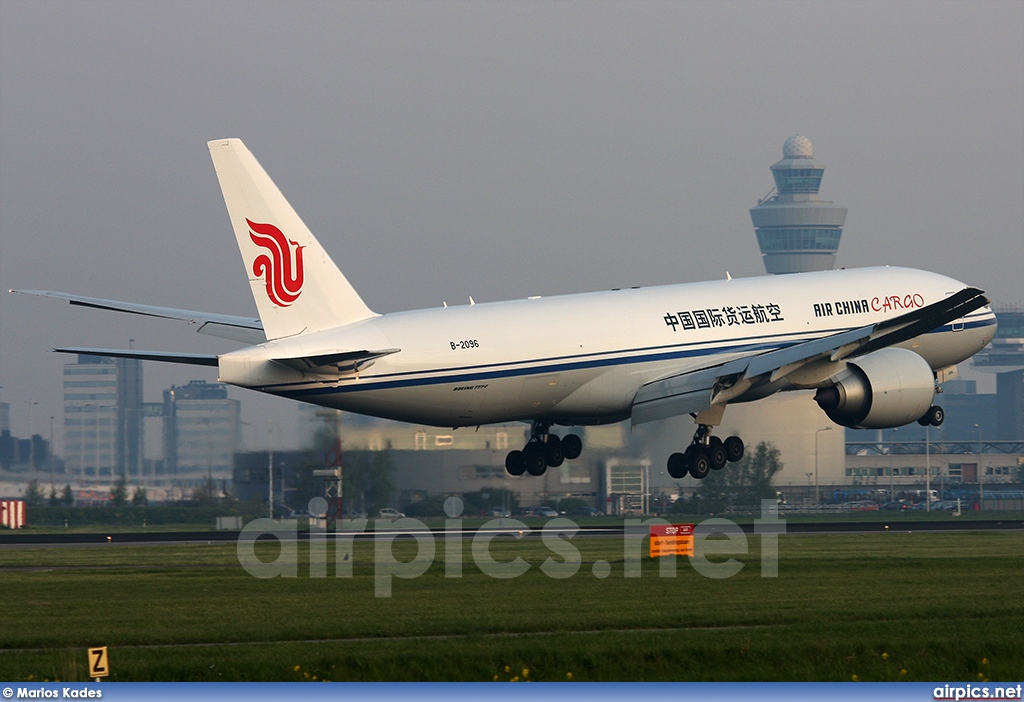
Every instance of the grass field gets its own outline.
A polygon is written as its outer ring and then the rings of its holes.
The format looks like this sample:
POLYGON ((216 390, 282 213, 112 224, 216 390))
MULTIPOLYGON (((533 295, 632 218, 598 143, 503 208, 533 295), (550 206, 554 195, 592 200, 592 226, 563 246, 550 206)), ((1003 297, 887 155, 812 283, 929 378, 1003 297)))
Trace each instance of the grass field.
MULTIPOLYGON (((659 577, 659 563, 643 558, 640 578, 627 578, 621 538, 576 539, 583 565, 572 578, 550 579, 538 566, 555 555, 540 540, 495 540, 490 552, 498 562, 521 557, 531 566, 525 575, 508 579, 489 578, 474 565, 469 542, 464 543, 462 578, 446 578, 442 543, 432 566, 420 578, 394 580, 391 598, 375 597, 374 544, 356 543, 352 578, 309 578, 307 543, 299 544, 300 566, 297 578, 258 579, 239 567, 235 544, 0 549, 0 680, 87 680, 85 648, 108 645, 113 680, 788 680, 1019 680, 1024 672, 1024 533, 885 533, 780 537, 778 578, 761 578, 760 542, 749 536, 743 570, 728 579, 708 579, 680 558, 675 578, 659 577)), ((410 560, 416 544, 398 541, 392 547, 397 558, 410 560)), ((258 545, 263 560, 273 559, 281 547, 272 543, 258 545)))

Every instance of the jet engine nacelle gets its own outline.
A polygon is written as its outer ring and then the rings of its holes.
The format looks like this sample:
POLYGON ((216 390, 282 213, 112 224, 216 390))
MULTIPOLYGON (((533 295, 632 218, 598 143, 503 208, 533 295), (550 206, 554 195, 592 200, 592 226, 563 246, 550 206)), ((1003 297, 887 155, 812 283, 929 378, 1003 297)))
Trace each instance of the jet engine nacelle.
POLYGON ((818 389, 814 398, 831 420, 840 425, 858 429, 876 429, 902 426, 919 419, 928 411, 934 398, 935 384, 932 369, 922 357, 909 350, 897 348, 885 348, 849 362, 844 370, 832 378, 832 385, 818 389))

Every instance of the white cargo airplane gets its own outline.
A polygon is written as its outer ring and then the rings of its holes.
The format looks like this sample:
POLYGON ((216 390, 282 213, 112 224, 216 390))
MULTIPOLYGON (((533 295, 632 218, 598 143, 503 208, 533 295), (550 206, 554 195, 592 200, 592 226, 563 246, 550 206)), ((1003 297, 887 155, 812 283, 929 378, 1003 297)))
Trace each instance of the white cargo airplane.
POLYGON ((740 438, 712 436, 728 404, 756 400, 783 390, 816 389, 815 400, 833 421, 846 427, 877 428, 942 423, 943 409, 932 404, 940 381, 955 373, 955 365, 982 349, 995 334, 996 321, 981 291, 944 276, 919 270, 886 267, 715 281, 479 304, 383 314, 371 312, 240 139, 209 141, 211 154, 260 316, 254 319, 111 301, 53 292, 23 291, 69 300, 72 304, 188 321, 201 332, 254 345, 217 356, 128 350, 61 348, 56 351, 215 366, 221 382, 347 411, 413 423, 457 427, 522 420, 532 422, 531 440, 505 458, 510 475, 538 474, 580 454, 583 445, 578 435, 555 436, 550 427, 612 423, 631 418, 633 425, 683 414, 693 415, 697 429, 687 449, 670 457, 667 470, 676 479, 688 474, 699 479, 744 455, 740 438))

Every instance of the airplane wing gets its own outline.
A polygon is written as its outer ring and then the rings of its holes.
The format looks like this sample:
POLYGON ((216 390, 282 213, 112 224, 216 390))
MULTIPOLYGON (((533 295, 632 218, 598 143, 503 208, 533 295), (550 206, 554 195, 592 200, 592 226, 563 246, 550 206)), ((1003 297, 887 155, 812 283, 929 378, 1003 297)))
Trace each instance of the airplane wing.
POLYGON ((10 290, 10 292, 27 294, 67 300, 73 305, 116 311, 147 316, 185 321, 192 325, 199 325, 196 331, 200 333, 252 345, 266 342, 266 338, 261 321, 257 318, 242 317, 163 307, 94 298, 59 292, 31 290, 10 290))
POLYGON ((753 388, 792 376, 806 383, 812 380, 824 381, 833 374, 837 363, 906 341, 968 314, 990 303, 981 290, 966 288, 943 300, 888 320, 763 353, 744 356, 713 367, 682 373, 652 382, 639 389, 632 408, 632 425, 684 414, 708 411, 717 405, 722 406, 753 388))

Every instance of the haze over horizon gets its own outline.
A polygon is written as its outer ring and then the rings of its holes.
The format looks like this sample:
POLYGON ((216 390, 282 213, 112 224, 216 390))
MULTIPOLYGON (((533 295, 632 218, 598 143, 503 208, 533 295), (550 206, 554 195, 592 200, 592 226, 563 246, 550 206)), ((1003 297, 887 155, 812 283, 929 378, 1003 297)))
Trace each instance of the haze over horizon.
MULTIPOLYGON (((62 302, 6 293, 7 288, 57 290, 104 298, 243 315, 256 313, 206 146, 210 139, 239 136, 250 148, 371 308, 378 312, 505 299, 764 274, 748 210, 772 188, 769 166, 781 158, 784 139, 802 132, 826 168, 820 196, 849 209, 837 266, 902 265, 939 272, 985 290, 995 303, 1024 306, 1024 2, 588 2, 256 3, 0 2, 0 400, 11 405, 12 434, 48 433, 49 416, 56 417, 58 452, 63 412, 61 367, 72 359, 48 350, 64 345, 184 351, 219 353, 237 345, 196 334, 184 324, 71 307, 62 302)), ((241 402, 248 446, 263 448, 268 419, 292 434, 295 403, 231 388, 241 402)), ((144 399, 155 402, 164 388, 196 378, 216 380, 215 370, 147 363, 144 399)))

